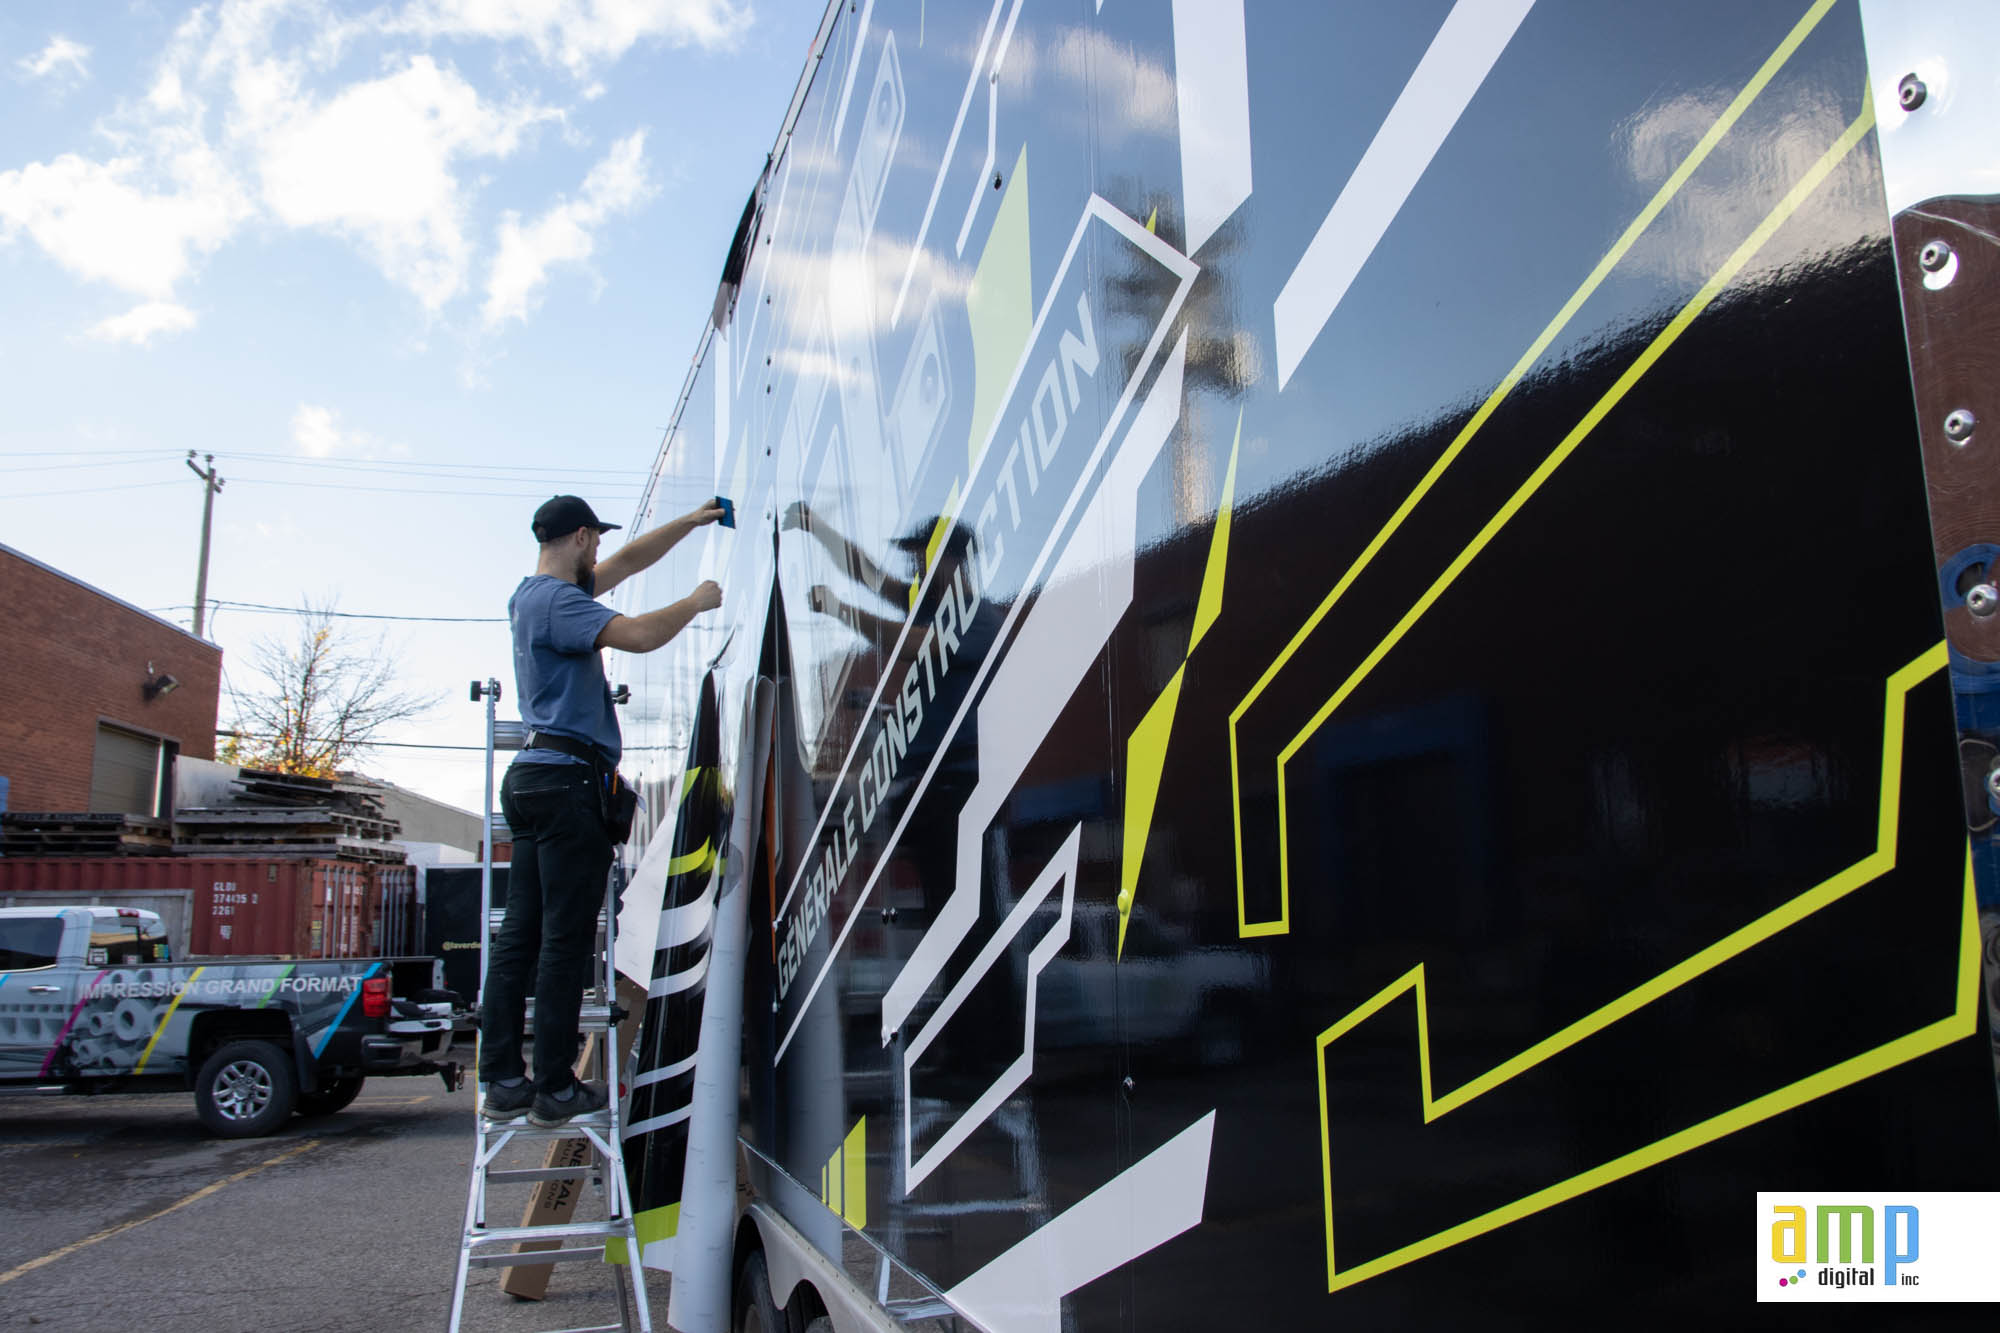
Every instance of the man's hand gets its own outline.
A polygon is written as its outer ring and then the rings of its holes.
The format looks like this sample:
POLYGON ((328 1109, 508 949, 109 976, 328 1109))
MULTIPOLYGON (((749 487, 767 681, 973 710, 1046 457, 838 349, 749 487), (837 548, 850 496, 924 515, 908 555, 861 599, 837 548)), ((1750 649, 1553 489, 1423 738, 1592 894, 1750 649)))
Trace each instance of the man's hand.
POLYGON ((724 510, 712 498, 686 514, 633 537, 611 555, 598 562, 595 572, 595 596, 602 597, 626 579, 652 566, 684 537, 698 528, 715 522, 722 517, 724 510))
POLYGON ((715 581, 705 581, 685 598, 651 612, 636 616, 615 615, 598 634, 594 647, 637 653, 652 652, 672 639, 697 615, 705 611, 718 609, 722 602, 722 590, 715 581))

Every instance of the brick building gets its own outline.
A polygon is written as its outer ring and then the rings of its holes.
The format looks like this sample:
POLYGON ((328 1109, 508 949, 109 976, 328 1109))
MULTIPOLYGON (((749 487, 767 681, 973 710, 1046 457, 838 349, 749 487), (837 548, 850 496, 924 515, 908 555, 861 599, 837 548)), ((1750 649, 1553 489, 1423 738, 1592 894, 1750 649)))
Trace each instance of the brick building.
POLYGON ((0 604, 7 607, 11 623, 0 637, 0 778, 6 785, 0 803, 12 811, 117 811, 147 815, 170 815, 173 802, 173 763, 178 756, 213 758, 222 650, 179 627, 0 544, 0 604))

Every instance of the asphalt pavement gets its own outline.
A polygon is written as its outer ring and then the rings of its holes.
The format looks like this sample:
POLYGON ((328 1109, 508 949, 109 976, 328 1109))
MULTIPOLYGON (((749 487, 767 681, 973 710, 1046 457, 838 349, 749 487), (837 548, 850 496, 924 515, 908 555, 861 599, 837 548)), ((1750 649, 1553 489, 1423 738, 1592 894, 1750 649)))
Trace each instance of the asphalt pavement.
MULTIPOLYGON (((0 1164, 8 1194, 0 1236, 0 1329, 34 1328, 49 1333, 144 1329, 165 1333, 319 1333, 446 1328, 472 1141, 472 1092, 447 1093, 436 1079, 371 1080, 352 1107, 326 1118, 293 1120, 275 1137, 226 1141, 209 1137, 196 1120, 192 1094, 0 1097, 0 1164)), ((545 1301, 526 1303, 499 1291, 499 1269, 474 1270, 463 1326, 467 1333, 565 1328, 617 1321, 613 1268, 589 1262, 556 1265, 545 1301)), ((498 1191, 491 1221, 515 1225, 532 1185, 498 1191)), ((655 1328, 665 1329, 669 1276, 648 1273, 655 1328)), ((602 1199, 585 1189, 577 1218, 603 1217, 602 1199)), ((541 1145, 523 1145, 519 1164, 540 1165, 541 1145)))

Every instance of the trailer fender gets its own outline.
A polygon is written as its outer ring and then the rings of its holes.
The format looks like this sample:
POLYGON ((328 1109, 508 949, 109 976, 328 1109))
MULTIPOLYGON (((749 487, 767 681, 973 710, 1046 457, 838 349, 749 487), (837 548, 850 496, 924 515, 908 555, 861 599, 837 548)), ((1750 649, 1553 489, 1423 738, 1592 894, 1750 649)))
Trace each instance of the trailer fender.
POLYGON ((755 1224, 764 1255, 773 1298, 780 1309, 789 1306, 799 1282, 807 1282, 819 1297, 837 1333, 900 1333, 900 1327, 874 1300, 855 1285, 851 1279, 804 1239, 785 1219, 761 1201, 749 1204, 745 1215, 755 1224))

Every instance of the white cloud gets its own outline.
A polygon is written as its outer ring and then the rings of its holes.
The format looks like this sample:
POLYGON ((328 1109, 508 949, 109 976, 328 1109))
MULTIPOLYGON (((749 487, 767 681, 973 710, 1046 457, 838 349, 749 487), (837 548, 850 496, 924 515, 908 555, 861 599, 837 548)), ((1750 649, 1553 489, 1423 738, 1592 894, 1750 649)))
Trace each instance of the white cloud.
POLYGON ((622 138, 587 175, 579 199, 559 203, 524 227, 515 213, 505 214, 499 229, 499 248, 489 273, 482 315, 487 328, 495 328, 509 319, 526 320, 548 278, 549 269, 558 264, 582 264, 594 253, 593 229, 619 213, 629 212, 658 191, 648 174, 644 153, 645 133, 642 129, 622 138))
POLYGON ((135 155, 99 163, 72 154, 0 173, 0 239, 11 240, 23 231, 59 264, 80 277, 164 301, 196 257, 219 247, 249 212, 248 201, 213 154, 194 146, 169 155, 162 172, 135 155), (149 188, 147 177, 166 176, 168 189, 149 188))
MULTIPOLYGON (((745 0, 390 0, 358 14, 318 0, 215 0, 190 10, 132 93, 92 127, 106 148, 94 155, 72 152, 0 171, 0 245, 30 241, 71 274, 168 308, 205 259, 247 228, 318 231, 343 238, 434 316, 466 293, 477 268, 488 268, 482 312, 487 327, 529 317, 555 266, 588 262, 596 228, 658 192, 643 157, 643 135, 627 136, 590 172, 579 194, 529 221, 480 209, 482 193, 546 122, 561 126, 563 152, 586 143, 565 110, 604 96, 598 71, 641 42, 710 48, 730 46, 751 22, 745 0), (523 52, 574 76, 559 95, 481 91, 450 62, 461 48, 484 43, 513 87, 523 52)), ((34 77, 87 69, 88 50, 60 36, 18 68, 34 77)))
POLYGON ((79 78, 88 76, 87 62, 90 52, 90 48, 59 35, 53 35, 45 48, 35 56, 23 58, 17 62, 17 67, 31 78, 43 78, 66 68, 72 76, 79 78))
POLYGON ((291 422, 294 446, 302 453, 312 457, 327 457, 339 452, 342 442, 342 436, 335 422, 335 414, 328 408, 302 403, 296 410, 291 422))
POLYGON ((496 108, 455 72, 422 55, 387 77, 351 85, 320 107, 294 111, 260 139, 263 198, 277 219, 289 225, 323 227, 356 237, 386 275, 410 290, 428 309, 437 310, 462 288, 471 253, 464 230, 469 204, 454 164, 466 157, 507 157, 516 150, 527 127, 559 114, 531 103, 496 108))
POLYGON ((615 61, 641 40, 659 40, 674 46, 692 45, 710 49, 730 47, 751 23, 750 7, 727 0, 499 0, 415 0, 398 15, 370 19, 383 30, 442 37, 528 42, 544 60, 559 64, 580 77, 599 64, 615 61))
POLYGON ((109 318, 92 327, 87 336, 101 340, 144 345, 156 334, 181 332, 194 328, 197 316, 190 309, 168 302, 148 302, 137 306, 121 315, 109 318))
POLYGON ((408 445, 387 443, 370 433, 346 427, 332 408, 301 402, 291 418, 292 443, 298 452, 310 458, 342 457, 368 459, 395 459, 409 457, 408 445))

